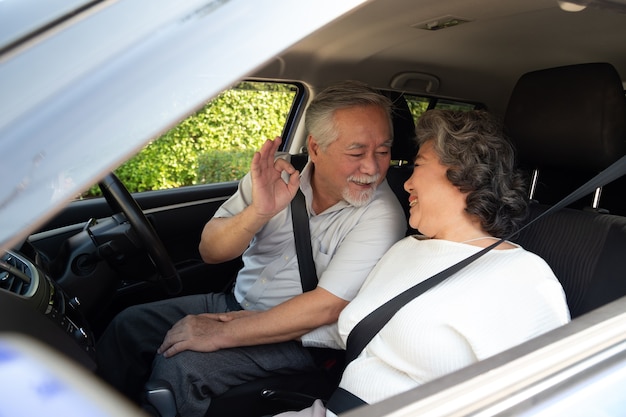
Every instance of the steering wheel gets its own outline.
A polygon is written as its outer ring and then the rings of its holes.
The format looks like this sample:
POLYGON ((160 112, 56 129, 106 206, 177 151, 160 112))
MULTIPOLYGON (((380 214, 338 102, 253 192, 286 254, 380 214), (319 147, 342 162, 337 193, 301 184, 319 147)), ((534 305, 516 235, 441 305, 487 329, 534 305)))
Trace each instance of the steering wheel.
POLYGON ((165 288, 169 295, 173 295, 179 293, 182 288, 182 283, 179 275, 166 249, 154 228, 145 215, 134 198, 114 173, 110 173, 99 182, 99 186, 107 202, 114 212, 123 212, 130 225, 136 232, 141 242, 148 254, 157 271, 159 277, 158 280, 165 288))

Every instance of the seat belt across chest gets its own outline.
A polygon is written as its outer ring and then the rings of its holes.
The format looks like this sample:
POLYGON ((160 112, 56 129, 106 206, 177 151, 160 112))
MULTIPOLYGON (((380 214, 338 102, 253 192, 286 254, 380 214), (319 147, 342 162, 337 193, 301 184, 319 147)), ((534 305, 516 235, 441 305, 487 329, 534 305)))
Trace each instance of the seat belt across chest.
MULTIPOLYGON (((302 288, 303 292, 310 291, 317 287, 318 279, 312 251, 308 212, 307 212, 305 196, 299 187, 297 192, 291 202, 291 213, 294 237, 302 288)), ((308 154, 291 155, 291 163, 295 168, 301 172, 308 159, 308 154)))

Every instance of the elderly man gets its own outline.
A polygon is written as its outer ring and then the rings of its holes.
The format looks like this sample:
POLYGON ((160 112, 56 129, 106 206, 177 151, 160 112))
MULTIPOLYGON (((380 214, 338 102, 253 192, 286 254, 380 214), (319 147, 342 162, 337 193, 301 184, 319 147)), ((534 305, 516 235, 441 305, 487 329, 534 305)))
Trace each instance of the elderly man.
POLYGON ((406 223, 401 207, 385 180, 392 141, 391 102, 376 91, 361 83, 345 82, 322 91, 311 103, 306 113, 309 161, 300 174, 285 157, 275 157, 281 140, 267 141, 253 157, 250 173, 242 179, 238 190, 204 227, 199 249, 205 263, 218 263, 242 256, 244 266, 239 273, 232 293, 196 295, 131 307, 116 317, 98 344, 100 374, 113 385, 131 397, 136 397, 146 379, 162 379, 171 383, 180 417, 204 415, 210 404, 210 399, 241 383, 279 373, 296 373, 314 366, 314 360, 306 347, 339 347, 336 322, 340 312, 356 294, 369 272, 389 247, 405 235, 406 223), (314 262, 319 280, 318 287, 303 294, 294 242, 290 203, 299 188, 304 195, 309 218, 314 262))

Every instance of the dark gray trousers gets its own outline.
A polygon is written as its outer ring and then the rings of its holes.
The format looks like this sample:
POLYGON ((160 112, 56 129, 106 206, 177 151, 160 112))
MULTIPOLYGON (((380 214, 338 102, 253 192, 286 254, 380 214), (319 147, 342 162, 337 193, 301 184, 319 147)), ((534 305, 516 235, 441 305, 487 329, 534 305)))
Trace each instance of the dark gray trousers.
POLYGON ((292 374, 311 369, 316 365, 309 352, 297 342, 290 342, 226 349, 209 353, 185 351, 167 359, 155 354, 166 333, 174 323, 189 314, 213 313, 230 311, 223 293, 195 295, 134 306, 122 311, 107 328, 97 345, 98 374, 115 388, 133 400, 139 402, 146 381, 160 379, 168 381, 173 387, 180 417, 193 416, 204 416, 209 406, 211 397, 224 393, 231 387, 253 380, 279 374, 292 374))

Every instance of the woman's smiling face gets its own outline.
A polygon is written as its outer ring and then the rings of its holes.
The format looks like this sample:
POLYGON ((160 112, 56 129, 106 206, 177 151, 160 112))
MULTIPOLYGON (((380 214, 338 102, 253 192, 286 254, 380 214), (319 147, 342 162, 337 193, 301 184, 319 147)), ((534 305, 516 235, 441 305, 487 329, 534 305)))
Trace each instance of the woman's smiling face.
POLYGON ((409 222, 412 228, 418 229, 420 233, 432 238, 449 238, 459 226, 459 221, 466 222, 468 217, 465 211, 466 205, 466 195, 449 181, 446 174, 449 167, 442 164, 434 149, 434 142, 430 139, 421 146, 417 155, 412 176, 405 182, 404 187, 409 194, 410 212, 409 222))

